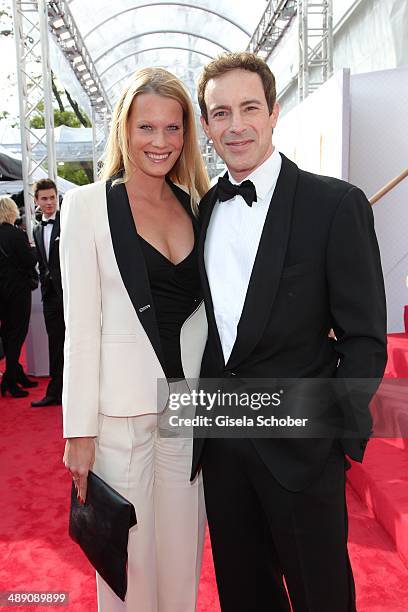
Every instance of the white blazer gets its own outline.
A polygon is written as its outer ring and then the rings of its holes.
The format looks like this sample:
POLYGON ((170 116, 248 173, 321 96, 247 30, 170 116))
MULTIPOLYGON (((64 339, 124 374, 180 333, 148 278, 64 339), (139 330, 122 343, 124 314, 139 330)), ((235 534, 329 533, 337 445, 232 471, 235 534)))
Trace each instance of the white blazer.
MULTIPOLYGON (((98 436, 98 413, 119 418, 163 411, 168 398, 157 394, 157 380, 166 378, 162 366, 160 339, 144 260, 124 184, 113 186, 109 182, 99 182, 66 192, 61 209, 61 227, 60 254, 66 330, 64 356, 63 408, 64 437, 98 436)), ((198 379, 201 360, 207 337, 207 323, 202 302, 183 325, 180 336, 182 365, 186 378, 198 379)), ((188 196, 177 186, 170 184, 176 196, 190 213, 188 196)))

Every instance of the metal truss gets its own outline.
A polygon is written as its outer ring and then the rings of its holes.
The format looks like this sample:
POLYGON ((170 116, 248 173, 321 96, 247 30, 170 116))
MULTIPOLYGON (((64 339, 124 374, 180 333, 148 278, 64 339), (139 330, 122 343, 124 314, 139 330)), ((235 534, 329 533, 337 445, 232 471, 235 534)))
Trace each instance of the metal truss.
POLYGON ((92 109, 93 159, 94 181, 97 177, 98 165, 102 155, 107 136, 107 127, 112 108, 108 95, 93 61, 75 22, 66 0, 49 0, 48 11, 50 29, 63 53, 69 62, 79 82, 90 99, 92 109))
POLYGON ((266 61, 270 56, 272 52, 282 38, 297 12, 297 4, 296 0, 269 0, 269 1, 260 21, 251 38, 248 45, 247 50, 261 56, 266 61))
POLYGON ((282 39, 296 14, 298 15, 299 45, 298 98, 301 101, 323 84, 333 74, 333 19, 332 0, 269 0, 267 7, 248 45, 248 50, 261 56, 267 61, 273 51, 282 39))
POLYGON ((210 179, 212 179, 222 172, 225 168, 225 164, 216 152, 213 144, 211 140, 208 140, 205 136, 200 134, 199 142, 202 154, 207 170, 210 179))
POLYGON ((69 62, 78 80, 87 94, 92 105, 103 112, 112 111, 110 102, 90 54, 85 44, 73 17, 66 0, 49 0, 48 5, 48 13, 51 32, 55 37, 60 48, 69 62))
POLYGON ((92 130, 93 152, 93 169, 94 181, 97 181, 105 147, 109 131, 109 117, 107 112, 102 112, 93 106, 92 107, 92 130))
POLYGON ((51 73, 49 62, 47 12, 46 0, 13 0, 13 11, 17 64, 19 68, 17 72, 20 121, 22 166, 24 187, 25 220, 28 236, 32 241, 32 230, 34 215, 34 195, 33 188, 36 170, 47 162, 48 176, 55 181, 57 176, 54 134, 54 126, 52 102, 51 73), (45 129, 41 136, 30 127, 31 120, 33 116, 43 115, 45 129))
POLYGON ((298 98, 300 102, 327 81, 333 73, 333 13, 332 0, 298 0, 299 40, 298 98))

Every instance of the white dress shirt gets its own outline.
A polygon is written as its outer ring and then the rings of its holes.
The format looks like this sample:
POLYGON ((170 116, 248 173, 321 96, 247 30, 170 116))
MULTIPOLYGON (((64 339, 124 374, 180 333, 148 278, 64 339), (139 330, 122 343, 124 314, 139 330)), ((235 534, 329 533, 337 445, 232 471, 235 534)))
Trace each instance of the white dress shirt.
MULTIPOLYGON (((253 267, 266 217, 280 171, 282 162, 279 152, 275 148, 271 156, 245 179, 254 182, 258 199, 249 207, 240 195, 224 202, 217 202, 214 207, 207 231, 204 253, 205 265, 214 308, 214 312, 223 351, 225 363, 227 363, 236 340, 237 328, 242 312, 253 267)), ((230 175, 230 181, 234 184, 238 184, 230 175)))
MULTIPOLYGON (((47 262, 49 259, 50 243, 53 226, 53 224, 47 224, 49 225, 42 227, 43 233, 43 239, 44 247, 47 259, 47 262)), ((45 221, 54 220, 55 223, 56 213, 53 214, 53 215, 47 218, 43 215, 42 217, 42 221, 45 221)))

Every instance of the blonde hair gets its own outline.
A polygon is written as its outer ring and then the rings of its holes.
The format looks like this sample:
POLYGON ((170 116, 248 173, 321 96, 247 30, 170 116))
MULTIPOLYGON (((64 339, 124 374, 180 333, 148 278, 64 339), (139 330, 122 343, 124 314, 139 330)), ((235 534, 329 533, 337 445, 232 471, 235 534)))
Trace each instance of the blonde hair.
POLYGON ((10 197, 6 195, 7 196, 0 196, 0 223, 7 223, 14 224, 16 220, 20 215, 18 207, 14 200, 10 197))
POLYGON ((197 214, 199 200, 210 188, 207 172, 199 149, 194 110, 190 96, 181 82, 176 76, 161 68, 153 67, 147 67, 137 71, 130 80, 129 84, 122 93, 115 107, 112 119, 112 123, 107 143, 104 162, 101 174, 101 178, 106 180, 123 171, 123 176, 115 179, 115 183, 121 182, 126 183, 131 176, 132 172, 129 144, 128 123, 133 101, 137 95, 144 93, 151 93, 178 101, 183 109, 184 137, 184 145, 180 156, 169 173, 168 178, 179 185, 187 188, 190 195, 192 211, 197 214))

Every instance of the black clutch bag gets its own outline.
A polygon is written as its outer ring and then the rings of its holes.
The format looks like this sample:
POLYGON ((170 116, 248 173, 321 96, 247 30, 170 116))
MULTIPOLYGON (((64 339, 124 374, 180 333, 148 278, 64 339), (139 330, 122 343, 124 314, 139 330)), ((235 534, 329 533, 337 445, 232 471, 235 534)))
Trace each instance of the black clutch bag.
POLYGON ((78 500, 75 485, 72 483, 69 529, 69 535, 80 546, 90 562, 96 570, 121 600, 125 600, 127 585, 128 538, 129 529, 137 523, 134 506, 125 498, 92 472, 88 473, 87 495, 85 504, 81 504, 78 500))

